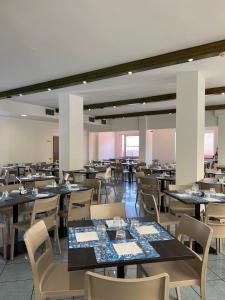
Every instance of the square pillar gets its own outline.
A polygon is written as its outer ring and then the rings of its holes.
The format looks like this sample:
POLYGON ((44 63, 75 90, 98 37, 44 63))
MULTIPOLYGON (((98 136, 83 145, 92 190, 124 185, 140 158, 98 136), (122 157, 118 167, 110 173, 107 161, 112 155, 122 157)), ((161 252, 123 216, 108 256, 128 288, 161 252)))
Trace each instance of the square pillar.
POLYGON ((147 117, 145 116, 143 117, 139 117, 139 156, 139 160, 148 163, 146 164, 150 164, 152 161, 152 135, 150 131, 148 131, 147 121, 147 117))
POLYGON ((84 129, 83 120, 83 98, 79 96, 70 94, 59 95, 59 153, 60 171, 65 170, 71 170, 83 168, 83 133, 84 129))
POLYGON ((177 89, 176 112, 176 184, 192 184, 195 182, 204 178, 204 141, 205 119, 205 81, 201 73, 197 71, 192 71, 188 72, 182 72, 177 74, 177 89))
POLYGON ((217 111, 218 119, 218 165, 221 166, 225 166, 225 112, 224 110, 222 111, 217 111))

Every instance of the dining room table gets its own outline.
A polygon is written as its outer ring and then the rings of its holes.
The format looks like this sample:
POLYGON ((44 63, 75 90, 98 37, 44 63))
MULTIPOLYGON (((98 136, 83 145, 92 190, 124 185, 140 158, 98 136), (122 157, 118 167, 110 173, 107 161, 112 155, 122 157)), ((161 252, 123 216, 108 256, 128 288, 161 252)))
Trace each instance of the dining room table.
POLYGON ((136 218, 123 218, 118 228, 118 218, 114 219, 88 220, 72 221, 68 223, 68 272, 83 270, 111 267, 117 267, 117 278, 125 278, 125 266, 157 262, 193 259, 194 255, 192 251, 179 241, 164 228, 149 217, 141 217, 136 218), (117 234, 122 231, 123 235, 117 234))
POLYGON ((86 179, 89 179, 95 177, 97 173, 101 172, 100 171, 93 169, 94 170, 88 169, 82 169, 78 170, 73 170, 69 172, 76 174, 85 175, 86 179))
MULTIPOLYGON (((195 208, 195 213, 194 217, 198 220, 201 221, 201 206, 204 206, 207 210, 207 206, 211 203, 224 203, 225 205, 225 194, 221 193, 212 192, 203 190, 186 190, 172 191, 164 190, 165 194, 172 198, 181 202, 185 204, 193 204, 195 208)), ((196 243, 194 243, 194 248, 197 252, 201 252, 201 247, 196 243)), ((215 253, 214 249, 212 247, 210 251, 210 253, 215 253)))
POLYGON ((160 166, 156 167, 150 167, 149 169, 155 173, 169 173, 170 176, 176 172, 176 168, 174 167, 163 167, 160 166))
MULTIPOLYGON (((71 193, 71 192, 82 191, 90 189, 90 187, 83 186, 82 184, 60 184, 52 183, 54 184, 44 186, 36 189, 23 189, 22 191, 17 189, 9 191, 6 196, 4 191, 0 193, 0 209, 8 208, 12 208, 12 222, 17 224, 19 216, 19 205, 26 204, 39 200, 52 197, 60 194, 60 199, 59 206, 62 210, 64 206, 65 196, 71 193)), ((23 241, 19 241, 18 233, 16 229, 15 236, 15 255, 25 252, 25 246, 23 241)), ((66 230, 62 218, 60 218, 59 227, 59 233, 60 237, 64 237, 66 230)), ((10 251, 10 244, 7 248, 8 258, 10 251)), ((0 249, 1 254, 3 249, 0 249)))

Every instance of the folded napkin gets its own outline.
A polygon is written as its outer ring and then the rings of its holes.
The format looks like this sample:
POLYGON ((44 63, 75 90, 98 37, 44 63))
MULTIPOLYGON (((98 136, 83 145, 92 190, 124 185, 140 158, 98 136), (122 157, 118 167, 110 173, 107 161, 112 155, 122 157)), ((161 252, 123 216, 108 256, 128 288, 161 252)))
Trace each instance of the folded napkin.
POLYGON ((106 224, 108 227, 108 228, 112 227, 111 228, 115 227, 113 228, 121 226, 124 227, 128 224, 126 223, 125 223, 123 219, 119 220, 106 220, 106 224))
POLYGON ((221 201, 221 200, 213 198, 207 198, 205 199, 209 202, 216 202, 221 201))
POLYGON ((116 252, 119 256, 128 255, 135 255, 143 253, 142 249, 134 242, 128 242, 126 243, 121 243, 113 244, 113 246, 116 252))
POLYGON ((225 194, 221 193, 216 193, 216 196, 221 197, 225 197, 225 194))
POLYGON ((20 193, 20 191, 18 190, 11 190, 10 193, 20 193))
POLYGON ((160 232, 152 225, 142 225, 144 226, 137 227, 136 230, 137 230, 139 234, 143 235, 148 234, 157 234, 160 232))
POLYGON ((37 198, 41 198, 48 197, 50 195, 48 194, 40 193, 36 195, 37 198))
POLYGON ((95 231, 92 231, 88 232, 83 232, 75 233, 76 238, 77 242, 84 242, 95 241, 99 240, 97 233, 95 231))
POLYGON ((71 187, 74 188, 72 187, 77 187, 79 185, 77 184, 70 184, 71 187))

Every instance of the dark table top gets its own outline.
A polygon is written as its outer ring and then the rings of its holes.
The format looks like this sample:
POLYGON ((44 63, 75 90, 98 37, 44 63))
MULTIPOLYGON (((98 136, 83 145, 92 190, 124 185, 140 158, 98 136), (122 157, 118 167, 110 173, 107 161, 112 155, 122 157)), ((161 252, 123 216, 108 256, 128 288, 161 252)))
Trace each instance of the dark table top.
POLYGON ((73 173, 86 174, 93 174, 100 173, 100 171, 94 170, 90 171, 92 170, 86 170, 88 169, 84 170, 73 170, 69 172, 73 173))
MULTIPOLYGON (((144 259, 135 259, 118 261, 103 263, 97 263, 93 246, 90 248, 82 248, 70 249, 69 247, 68 254, 68 270, 71 271, 89 269, 108 267, 117 266, 122 266, 136 264, 156 262, 169 261, 189 259, 195 258, 193 254, 189 249, 176 239, 175 238, 171 240, 166 240, 154 242, 150 243, 160 256, 152 258, 144 259)), ((69 222, 69 227, 78 227, 93 226, 92 220, 85 220, 83 221, 77 221, 69 222)), ((152 221, 152 218, 138 218, 142 221, 152 221)))
MULTIPOLYGON (((187 204, 204 204, 206 205, 212 201, 208 201, 207 198, 199 196, 200 195, 194 194, 187 194, 183 191, 170 191, 164 190, 164 193, 173 198, 187 204)), ((224 197, 215 197, 215 201, 212 202, 214 203, 225 203, 225 194, 224 197)))
POLYGON ((218 179, 214 178, 205 178, 195 183, 202 183, 217 184, 221 184, 225 185, 225 184, 224 180, 223 182, 220 182, 218 179))
POLYGON ((52 180, 57 180, 60 178, 52 175, 50 176, 45 176, 39 175, 41 176, 33 176, 29 178, 27 177, 22 177, 18 178, 22 181, 20 182, 32 182, 37 181, 52 180))
MULTIPOLYGON (((31 189, 27 189, 27 194, 23 194, 22 196, 21 194, 14 192, 16 193, 9 192, 9 196, 5 199, 0 199, 0 208, 8 207, 12 207, 12 206, 30 202, 32 202, 38 199, 41 199, 42 197, 39 198, 38 198, 33 195, 32 196, 32 191, 31 189)), ((75 190, 73 189, 70 190, 66 185, 62 184, 61 184, 56 187, 50 187, 46 186, 44 187, 38 188, 38 192, 42 194, 42 193, 46 194, 46 193, 51 197, 52 197, 58 194, 63 195, 69 194, 74 191, 82 191, 90 189, 89 187, 86 187, 82 185, 76 185, 75 190)), ((2 193, 0 193, 1 197, 2 193)), ((44 198, 46 198, 47 197, 43 197, 44 198)))

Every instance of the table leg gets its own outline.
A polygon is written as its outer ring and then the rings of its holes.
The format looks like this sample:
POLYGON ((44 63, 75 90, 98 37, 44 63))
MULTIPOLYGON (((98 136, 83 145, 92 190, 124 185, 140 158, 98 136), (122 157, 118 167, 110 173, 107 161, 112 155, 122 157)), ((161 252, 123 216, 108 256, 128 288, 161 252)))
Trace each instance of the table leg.
MULTIPOLYGON (((65 236, 64 231, 64 218, 62 217, 60 217, 59 224, 59 237, 61 238, 65 236)), ((60 211, 63 211, 64 207, 64 201, 65 195, 60 195, 60 199, 59 206, 60 211)))
MULTIPOLYGON (((161 212, 165 212, 165 202, 164 204, 165 200, 165 196, 162 196, 161 199, 161 203, 160 210, 161 212)), ((165 186, 165 182, 162 178, 161 183, 161 187, 160 188, 162 193, 163 191, 165 186)))
MULTIPOLYGON (((14 205, 13 208, 13 223, 17 223, 18 221, 18 205, 14 205)), ((15 230, 15 246, 18 242, 18 230, 15 230)))
POLYGON ((118 266, 117 269, 117 278, 125 278, 125 271, 124 266, 118 266))

